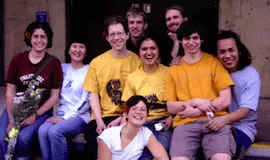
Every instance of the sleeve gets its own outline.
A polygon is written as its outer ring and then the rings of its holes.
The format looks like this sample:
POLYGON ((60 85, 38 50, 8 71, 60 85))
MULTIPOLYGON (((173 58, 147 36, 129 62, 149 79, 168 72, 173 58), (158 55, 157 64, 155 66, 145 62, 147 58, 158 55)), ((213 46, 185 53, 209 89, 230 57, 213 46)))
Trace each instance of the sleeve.
POLYGON ((113 128, 109 128, 105 130, 97 137, 97 139, 101 139, 107 146, 111 151, 112 149, 112 141, 111 137, 113 137, 111 132, 113 128))
POLYGON ((62 117, 65 119, 72 118, 70 117, 75 117, 79 116, 89 110, 90 106, 89 108, 89 102, 88 100, 89 94, 90 93, 84 90, 83 91, 80 101, 79 101, 75 106, 71 108, 69 112, 68 112, 62 117))
POLYGON ((94 67, 94 62, 91 62, 89 66, 89 68, 86 75, 83 86, 84 89, 90 92, 97 93, 99 93, 99 87, 97 77, 96 71, 94 67))
POLYGON ((260 88, 261 84, 259 75, 257 71, 250 75, 252 76, 247 76, 251 78, 247 79, 246 83, 244 87, 243 92, 240 97, 239 103, 239 107, 242 108, 248 108, 254 111, 256 111, 258 107, 258 104, 260 92, 260 88))
POLYGON ((173 73, 172 68, 170 68, 167 75, 166 85, 165 89, 164 98, 165 101, 177 101, 176 87, 173 77, 173 73))
POLYGON ((51 76, 52 76, 51 79, 52 77, 52 82, 53 82, 51 86, 52 89, 58 89, 62 87, 63 75, 61 63, 57 58, 54 58, 53 63, 54 63, 51 76))
POLYGON ((219 92, 226 88, 231 87, 229 86, 234 85, 234 83, 229 73, 228 72, 218 60, 216 60, 215 68, 214 69, 213 73, 212 73, 214 77, 213 79, 215 88, 216 88, 217 92, 219 92))
POLYGON ((64 78, 65 76, 68 68, 68 64, 67 63, 63 63, 61 64, 63 75, 64 78))
POLYGON ((144 130, 144 134, 143 132, 144 136, 145 139, 144 140, 145 147, 146 146, 149 140, 151 135, 153 134, 152 131, 145 127, 143 128, 144 130))
POLYGON ((18 75, 18 67, 16 57, 13 57, 11 61, 8 69, 7 78, 7 82, 12 84, 16 84, 16 82, 18 75))
POLYGON ((136 93, 134 87, 131 82, 130 79, 132 79, 130 74, 126 80, 126 82, 124 88, 122 98, 121 96, 122 101, 126 102, 131 96, 136 95, 136 93))

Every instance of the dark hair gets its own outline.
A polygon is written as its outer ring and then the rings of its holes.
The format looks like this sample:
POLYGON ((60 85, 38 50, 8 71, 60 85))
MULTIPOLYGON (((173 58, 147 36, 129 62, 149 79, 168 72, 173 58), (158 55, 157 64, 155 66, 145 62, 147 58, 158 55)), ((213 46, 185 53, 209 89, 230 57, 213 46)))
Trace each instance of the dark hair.
POLYGON ((89 64, 89 58, 88 49, 89 51, 88 45, 88 41, 86 36, 81 33, 74 33, 69 39, 69 41, 67 45, 66 46, 66 50, 65 55, 66 63, 70 63, 71 62, 71 58, 68 52, 69 52, 70 48, 73 43, 80 43, 85 45, 86 50, 86 54, 83 60, 83 64, 89 64))
POLYGON ((108 30, 109 26, 116 24, 121 24, 123 27, 126 34, 128 33, 128 28, 126 20, 121 16, 120 16, 115 15, 111 16, 105 20, 105 34, 106 34, 105 36, 109 35, 108 34, 108 30))
POLYGON ((144 36, 140 39, 139 40, 137 43, 138 49, 137 50, 138 56, 139 54, 140 48, 143 42, 147 40, 151 40, 155 42, 158 48, 158 49, 160 53, 159 47, 159 43, 156 37, 152 36, 148 35, 150 36, 144 36))
POLYGON ((142 96, 138 95, 133 95, 135 96, 131 96, 126 102, 127 112, 129 112, 129 109, 137 104, 141 101, 145 104, 147 109, 147 114, 149 110, 149 105, 146 98, 142 96))
POLYGON ((148 22, 147 21, 147 16, 145 12, 141 9, 137 7, 131 7, 127 12, 125 17, 128 22, 128 17, 131 16, 142 16, 143 18, 144 23, 148 22))
POLYGON ((177 32, 177 37, 181 42, 183 37, 189 37, 191 34, 196 33, 199 35, 201 40, 205 39, 204 38, 204 30, 201 24, 195 21, 189 21, 191 20, 187 21, 186 21, 182 23, 177 32))
POLYGON ((51 48, 52 46, 52 44, 53 32, 49 23, 47 22, 39 22, 35 21, 31 23, 27 26, 25 33, 24 31, 24 40, 26 44, 27 45, 31 47, 32 47, 31 42, 31 37, 33 33, 36 30, 34 29, 39 29, 39 28, 43 29, 48 39, 48 43, 46 47, 47 48, 51 48))
POLYGON ((237 70, 240 70, 251 64, 252 60, 252 58, 251 54, 245 45, 241 42, 240 37, 238 34, 230 30, 223 30, 219 32, 217 39, 219 40, 233 38, 235 40, 239 55, 239 59, 237 67, 237 70))
POLYGON ((167 8, 166 7, 165 14, 170 10, 178 10, 182 16, 183 18, 187 17, 187 15, 183 7, 179 5, 175 5, 171 6, 167 8))

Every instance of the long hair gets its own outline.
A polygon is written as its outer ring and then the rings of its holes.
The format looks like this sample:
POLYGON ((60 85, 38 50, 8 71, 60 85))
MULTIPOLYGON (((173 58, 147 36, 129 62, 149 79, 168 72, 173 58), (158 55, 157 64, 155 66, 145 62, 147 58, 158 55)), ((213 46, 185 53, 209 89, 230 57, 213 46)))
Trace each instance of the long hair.
POLYGON ((233 38, 235 40, 236 44, 239 54, 239 59, 237 67, 237 70, 240 70, 251 64, 252 60, 252 58, 251 54, 245 45, 241 42, 240 37, 238 34, 230 30, 222 30, 221 32, 220 30, 218 37, 217 36, 217 41, 219 40, 233 38))

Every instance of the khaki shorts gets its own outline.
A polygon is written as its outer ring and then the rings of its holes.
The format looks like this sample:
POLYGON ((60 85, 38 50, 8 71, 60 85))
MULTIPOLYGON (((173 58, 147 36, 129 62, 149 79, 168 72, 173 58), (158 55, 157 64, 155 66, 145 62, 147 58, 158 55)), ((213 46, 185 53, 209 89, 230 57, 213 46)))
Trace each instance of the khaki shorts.
POLYGON ((177 126, 174 130, 171 142, 171 147, 170 151, 171 157, 177 157, 181 156, 189 158, 191 160, 195 160, 197 157, 199 148, 202 148, 206 160, 210 159, 214 155, 218 153, 228 153, 231 157, 235 154, 236 146, 235 141, 233 137, 230 125, 226 125, 221 129, 217 132, 208 130, 205 126, 209 119, 201 119, 192 123, 184 125, 177 126))

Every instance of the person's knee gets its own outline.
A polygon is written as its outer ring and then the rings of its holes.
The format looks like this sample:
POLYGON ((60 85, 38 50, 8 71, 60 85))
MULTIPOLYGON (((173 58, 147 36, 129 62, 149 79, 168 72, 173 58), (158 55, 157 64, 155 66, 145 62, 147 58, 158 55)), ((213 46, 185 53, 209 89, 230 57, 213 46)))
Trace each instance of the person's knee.
POLYGON ((40 127, 38 130, 38 137, 40 138, 43 137, 41 138, 46 138, 48 134, 48 128, 41 126, 40 127))
POLYGON ((22 147, 24 146, 27 147, 31 142, 32 137, 27 136, 22 134, 19 134, 17 141, 17 144, 22 147))
POLYGON ((228 154, 226 153, 218 153, 214 154, 211 158, 211 160, 231 160, 232 157, 228 154))
POLYGON ((62 135, 60 129, 54 127, 50 127, 48 130, 48 134, 47 134, 50 140, 51 139, 60 138, 62 135))

